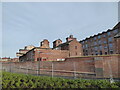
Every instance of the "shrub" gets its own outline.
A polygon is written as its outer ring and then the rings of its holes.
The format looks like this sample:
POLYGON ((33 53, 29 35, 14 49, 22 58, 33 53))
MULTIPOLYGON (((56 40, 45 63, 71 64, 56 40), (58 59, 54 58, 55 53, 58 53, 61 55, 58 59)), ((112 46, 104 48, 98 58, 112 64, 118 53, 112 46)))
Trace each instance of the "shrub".
POLYGON ((76 79, 71 79, 57 78, 55 77, 53 78, 45 76, 36 76, 28 75, 20 74, 5 72, 1 73, 3 74, 2 77, 2 88, 119 88, 120 86, 120 82, 110 83, 109 81, 105 80, 92 80, 76 79))

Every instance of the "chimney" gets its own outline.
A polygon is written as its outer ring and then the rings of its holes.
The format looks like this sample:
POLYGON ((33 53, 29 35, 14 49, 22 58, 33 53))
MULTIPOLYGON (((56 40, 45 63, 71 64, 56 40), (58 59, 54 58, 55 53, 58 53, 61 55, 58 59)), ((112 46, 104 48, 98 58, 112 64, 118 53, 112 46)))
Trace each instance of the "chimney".
POLYGON ((54 41, 53 44, 53 48, 55 48, 59 45, 62 44, 62 40, 58 39, 54 41))
POLYGON ((50 48, 49 45, 49 41, 46 39, 45 39, 40 43, 40 45, 41 43, 40 48, 50 48))
POLYGON ((74 35, 70 35, 70 36, 66 38, 66 42, 73 40, 75 40, 77 39, 72 36, 74 35))

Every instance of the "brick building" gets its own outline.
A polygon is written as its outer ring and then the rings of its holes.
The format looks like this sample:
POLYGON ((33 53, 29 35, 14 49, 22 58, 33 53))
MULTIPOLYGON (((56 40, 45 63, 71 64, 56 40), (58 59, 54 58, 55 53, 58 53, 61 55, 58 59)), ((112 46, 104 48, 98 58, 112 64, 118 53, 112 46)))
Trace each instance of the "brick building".
POLYGON ((7 62, 11 60, 11 58, 9 57, 2 57, 4 58, 0 58, 0 62, 7 62))
POLYGON ((19 58, 11 58, 11 62, 19 62, 19 58))
POLYGON ((83 55, 87 56, 88 55, 100 55, 115 54, 119 54, 120 48, 119 49, 120 41, 118 35, 118 34, 120 31, 120 21, 114 28, 110 30, 109 28, 106 32, 103 32, 93 36, 89 36, 91 37, 85 39, 79 42, 82 44, 83 50, 83 55))
MULTIPOLYGON (((61 43, 61 41, 59 45, 54 43, 58 43, 58 40, 54 41, 53 44, 53 45, 57 45, 58 46, 53 46, 54 48, 52 49, 63 50, 68 50, 69 52, 69 56, 71 57, 78 56, 82 56, 83 54, 82 50, 83 52, 82 47, 82 45, 76 40, 77 39, 72 36, 74 35, 70 35, 70 36, 66 38, 66 42, 65 43, 61 43)), ((60 40, 59 39, 59 41, 60 41, 60 40)))
POLYGON ((77 38, 73 38, 73 35, 70 35, 67 39, 66 37, 66 42, 64 43, 61 42, 63 41, 59 39, 54 41, 53 44, 53 48, 50 48, 49 45, 49 41, 46 39, 45 39, 40 43, 40 47, 34 47, 34 48, 30 50, 26 53, 21 56, 20 55, 20 59, 19 57, 20 61, 40 61, 38 60, 45 61, 62 61, 66 59, 64 58, 77 56, 81 56, 83 55, 82 50, 83 52, 82 47, 82 45, 75 39, 77 38))
POLYGON ((49 41, 46 39, 44 39, 41 43, 40 49, 41 48, 50 48, 49 45, 49 41))
POLYGON ((30 50, 34 48, 34 46, 32 45, 27 45, 29 46, 25 46, 24 49, 19 49, 19 52, 16 53, 17 58, 18 57, 23 55, 24 54, 25 54, 30 50))
POLYGON ((119 54, 120 54, 120 32, 114 37, 115 41, 115 46, 118 46, 116 47, 115 47, 116 53, 119 54))
POLYGON ((19 62, 19 58, 14 58, 6 57, 2 57, 4 58, 0 58, 0 62, 19 62))

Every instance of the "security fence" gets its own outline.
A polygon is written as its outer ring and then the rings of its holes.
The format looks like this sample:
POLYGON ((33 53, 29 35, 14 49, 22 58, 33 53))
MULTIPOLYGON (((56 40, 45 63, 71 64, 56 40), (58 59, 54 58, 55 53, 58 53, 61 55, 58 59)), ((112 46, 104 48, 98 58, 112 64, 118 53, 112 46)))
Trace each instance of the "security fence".
POLYGON ((78 69, 77 65, 78 65, 76 62, 72 63, 74 62, 69 63, 71 62, 67 63, 61 62, 57 63, 59 62, 45 61, 38 61, 36 62, 20 62, 16 63, 10 62, 3 63, 2 66, 3 71, 11 72, 16 73, 32 74, 33 75, 42 75, 54 77, 54 76, 58 77, 62 77, 77 78, 85 78, 89 77, 94 78, 95 74, 96 76, 95 71, 94 73, 92 69, 87 72, 83 71, 84 68, 84 70, 86 69, 87 71, 87 68, 81 67, 81 71, 80 69, 80 65, 78 69))
POLYGON ((58 77, 75 78, 92 78, 90 79, 99 78, 112 78, 110 79, 116 78, 120 78, 120 69, 118 63, 119 65, 120 60, 120 56, 119 55, 116 55, 112 56, 101 56, 95 57, 84 57, 68 58, 64 61, 35 61, 17 62, 6 62, 2 63, 2 70, 5 71, 9 72, 20 73, 36 75, 41 75, 54 77, 58 77))

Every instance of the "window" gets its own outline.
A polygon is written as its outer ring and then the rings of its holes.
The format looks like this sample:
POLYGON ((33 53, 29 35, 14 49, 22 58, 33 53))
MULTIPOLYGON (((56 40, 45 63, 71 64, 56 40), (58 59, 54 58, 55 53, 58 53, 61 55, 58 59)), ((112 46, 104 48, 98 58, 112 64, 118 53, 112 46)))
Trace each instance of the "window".
POLYGON ((113 50, 110 50, 110 54, 113 54, 113 50))
POLYGON ((99 49, 102 50, 102 46, 99 46, 99 49))
POLYGON ((112 32, 115 34, 118 32, 118 29, 117 29, 112 32))
POLYGON ((77 55, 77 51, 75 54, 77 55))
POLYGON ((99 40, 98 43, 101 44, 101 40, 99 40))
POLYGON ((102 42, 105 44, 108 42, 104 41, 102 42))
POLYGON ((111 42, 112 41, 112 37, 108 38, 108 41, 111 42))
POLYGON ((83 51, 84 52, 85 52, 84 48, 83 51))
POLYGON ((98 55, 98 52, 96 52, 96 55, 98 55))
POLYGON ((107 35, 110 36, 111 34, 111 32, 108 32, 107 35))
POLYGON ((87 43, 86 45, 86 49, 88 47, 87 43))
POLYGON ((98 50, 98 47, 93 48, 96 50, 98 50))
POLYGON ((107 46, 104 46, 104 49, 107 49, 107 46))
POLYGON ((84 48, 84 44, 82 47, 84 48))
POLYGON ((43 59, 43 61, 46 61, 46 59, 43 59))
POLYGON ((102 36, 98 36, 98 39, 102 38, 100 37, 102 36))
POLYGON ((107 55, 107 52, 105 52, 105 55, 107 55))
POLYGON ((94 45, 97 45, 97 42, 94 42, 94 45))
POLYGON ((91 51, 92 52, 93 52, 92 48, 91 51))
POLYGON ((102 51, 100 51, 100 55, 102 55, 102 51))
POLYGON ((104 33, 103 37, 105 38, 106 36, 104 33))
POLYGON ((37 58, 37 61, 41 61, 41 58, 37 58))
POLYGON ((80 42, 83 44, 84 44, 84 41, 80 42))
POLYGON ((113 44, 109 44, 109 48, 112 48, 113 46, 113 44))
POLYGON ((94 40, 96 40, 96 37, 94 37, 94 40))
POLYGON ((89 50, 85 50, 87 54, 88 51, 89 50))

